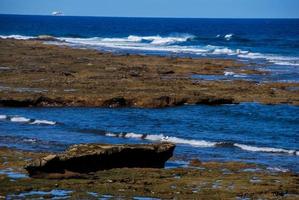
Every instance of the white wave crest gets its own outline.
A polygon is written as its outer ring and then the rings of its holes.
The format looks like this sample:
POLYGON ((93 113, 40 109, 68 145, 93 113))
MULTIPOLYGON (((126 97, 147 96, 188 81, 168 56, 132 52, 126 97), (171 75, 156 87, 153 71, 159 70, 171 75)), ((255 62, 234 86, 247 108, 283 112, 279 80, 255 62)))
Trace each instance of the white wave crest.
POLYGON ((7 116, 5 115, 0 115, 0 120, 8 119, 7 118, 7 116))
POLYGON ((289 170, 285 168, 277 167, 267 167, 266 169, 272 172, 283 172, 284 173, 289 172, 289 170))
POLYGON ((17 117, 11 117, 10 120, 12 122, 20 122, 23 123, 28 122, 31 120, 29 118, 21 117, 15 116, 17 117))
POLYGON ((232 55, 236 55, 237 53, 237 52, 231 49, 227 48, 217 48, 211 53, 214 54, 221 54, 232 55))
POLYGON ((35 120, 29 124, 35 124, 44 125, 42 124, 47 125, 54 125, 57 123, 53 121, 43 120, 35 120))
POLYGON ((12 117, 4 115, 0 115, 0 120, 3 119, 7 119, 12 122, 21 123, 26 123, 34 125, 53 125, 57 124, 57 122, 46 120, 32 119, 20 116, 12 116, 12 117))
POLYGON ((266 54, 256 53, 249 52, 245 54, 240 54, 237 56, 241 58, 258 59, 262 59, 275 64, 278 65, 295 66, 299 66, 299 58, 297 57, 279 56, 270 54, 266 54))
POLYGON ((223 37, 227 40, 231 40, 234 34, 230 33, 232 34, 227 34, 223 37))
POLYGON ((296 151, 294 150, 290 150, 279 148, 262 147, 257 147, 248 145, 240 144, 235 144, 233 145, 247 151, 260 152, 277 153, 285 153, 289 154, 298 155, 296 151))
POLYGON ((35 37, 30 36, 16 35, 0 35, 0 38, 5 39, 10 39, 25 40, 32 39, 35 37))
POLYGON ((225 76, 232 76, 236 74, 234 72, 226 71, 224 73, 225 76))
POLYGON ((138 139, 151 140, 149 141, 171 142, 177 144, 181 144, 188 145, 196 147, 221 147, 226 146, 237 147, 243 150, 248 151, 256 152, 275 153, 283 153, 295 155, 299 156, 299 152, 295 150, 290 150, 278 148, 262 147, 251 146, 242 144, 234 143, 227 143, 230 145, 222 145, 226 143, 224 142, 214 142, 202 140, 186 139, 170 136, 166 136, 162 134, 147 134, 127 133, 106 133, 105 135, 110 137, 131 138, 138 139))
POLYGON ((144 139, 154 141, 162 141, 165 136, 163 134, 155 135, 149 135, 151 134, 147 135, 146 136, 144 139))
POLYGON ((119 135, 111 133, 106 133, 105 135, 109 137, 117 137, 119 135))
POLYGON ((213 147, 218 143, 212 142, 210 142, 202 140, 193 140, 183 139, 175 137, 165 137, 161 140, 164 141, 172 142, 178 144, 185 144, 197 147, 213 147))
MULTIPOLYGON (((199 45, 193 46, 188 46, 180 44, 189 40, 195 38, 195 36, 188 34, 177 34, 179 35, 161 36, 143 36, 131 35, 127 37, 113 38, 94 37, 88 38, 80 38, 62 37, 58 38, 57 37, 58 41, 54 41, 46 42, 47 43, 59 45, 67 45, 77 47, 85 47, 98 49, 117 50, 125 50, 142 51, 157 52, 174 53, 193 54, 203 56, 235 56, 240 58, 251 59, 255 60, 256 59, 262 60, 278 65, 295 66, 299 66, 299 57, 281 56, 273 54, 264 54, 256 52, 251 52, 239 49, 233 49, 223 46, 216 46, 208 45, 204 46, 199 45)), ((13 35, 0 35, 0 38, 11 38, 24 40, 25 39, 31 39, 36 38, 31 36, 13 35)), ((223 36, 226 40, 230 40, 235 34, 228 34, 223 36)), ((221 37, 219 34, 217 37, 221 37)))
POLYGON ((144 136, 141 134, 132 133, 128 133, 123 136, 126 138, 141 138, 144 136))

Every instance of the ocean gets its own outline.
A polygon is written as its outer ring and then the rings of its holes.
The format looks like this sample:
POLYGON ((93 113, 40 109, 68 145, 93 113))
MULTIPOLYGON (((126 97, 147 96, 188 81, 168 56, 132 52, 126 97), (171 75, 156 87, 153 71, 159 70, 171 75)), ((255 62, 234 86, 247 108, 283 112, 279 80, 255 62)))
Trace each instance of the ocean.
MULTIPOLYGON (((167 166, 184 166, 192 157, 205 161, 241 161, 266 165, 270 170, 285 171, 290 170, 299 172, 299 107, 288 105, 263 105, 256 103, 243 103, 238 105, 209 106, 201 105, 191 105, 173 108, 151 109, 124 108, 120 109, 88 108, 0 108, 0 146, 5 146, 34 151, 62 151, 72 144, 89 142, 110 143, 143 143, 161 141, 169 141, 177 144, 174 159, 168 162, 167 166)), ((238 61, 246 63, 252 68, 269 72, 261 75, 234 74, 230 72, 218 76, 198 76, 192 78, 208 80, 227 80, 234 79, 249 80, 257 82, 299 82, 299 19, 178 19, 156 18, 120 18, 98 17, 39 16, 0 15, 0 38, 29 39, 42 35, 50 35, 59 40, 46 42, 55 45, 66 45, 76 48, 88 48, 120 54, 129 53, 149 55, 237 59, 238 61)), ((294 87, 293 90, 298 91, 299 87, 294 87)))

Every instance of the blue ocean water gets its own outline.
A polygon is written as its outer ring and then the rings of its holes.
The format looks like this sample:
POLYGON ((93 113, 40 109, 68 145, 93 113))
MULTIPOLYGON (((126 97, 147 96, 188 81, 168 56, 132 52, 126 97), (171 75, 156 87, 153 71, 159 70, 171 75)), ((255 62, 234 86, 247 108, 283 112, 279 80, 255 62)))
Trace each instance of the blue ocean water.
MULTIPOLYGON (((287 105, 264 105, 249 103, 247 104, 215 106, 185 106, 176 108, 158 109, 134 109, 68 108, 0 108, 0 146, 6 146, 29 150, 42 151, 63 151, 68 145, 85 142, 120 143, 133 143, 163 141, 168 141, 176 143, 175 159, 182 160, 193 158, 198 158, 202 160, 235 161, 242 161, 263 164, 272 167, 277 167, 289 169, 299 172, 298 164, 299 136, 299 107, 287 105)), ((250 68, 267 71, 267 75, 255 75, 237 74, 232 71, 226 71, 223 75, 211 76, 198 75, 191 78, 209 80, 227 80, 243 79, 253 81, 299 82, 299 19, 178 19, 156 18, 119 18, 97 17, 37 16, 7 15, 0 15, 0 38, 29 39, 42 35, 53 35, 58 41, 46 42, 57 45, 66 45, 78 48, 90 48, 118 53, 130 53, 196 57, 231 58, 250 64, 250 68)), ((298 93, 299 87, 293 87, 289 89, 298 93)))
POLYGON ((194 157, 202 160, 233 161, 242 161, 263 164, 268 166, 294 170, 298 172, 299 151, 299 107, 284 105, 274 105, 268 106, 252 103, 245 103, 238 105, 208 106, 185 106, 173 108, 157 109, 145 109, 129 108, 115 109, 93 108, 0 108, 0 146, 6 146, 35 151, 61 151, 71 144, 84 143, 142 143, 162 141, 169 141, 177 144, 175 155, 175 160, 189 160, 194 157))

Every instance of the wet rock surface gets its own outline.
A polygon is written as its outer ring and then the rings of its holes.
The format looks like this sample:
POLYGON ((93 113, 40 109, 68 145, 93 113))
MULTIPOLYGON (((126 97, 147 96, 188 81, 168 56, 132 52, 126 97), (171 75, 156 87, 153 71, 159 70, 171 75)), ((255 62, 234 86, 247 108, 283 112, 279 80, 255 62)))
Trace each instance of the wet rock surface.
POLYGON ((172 157, 175 145, 171 143, 161 143, 157 144, 125 144, 121 145, 99 144, 84 144, 71 146, 68 150, 60 154, 53 154, 37 159, 26 166, 25 168, 31 177, 44 176, 50 173, 70 174, 75 175, 75 173, 86 173, 115 168, 125 168, 123 167, 132 168, 136 167, 139 168, 163 168, 167 160, 172 157))
MULTIPOLYGON (((245 65, 235 60, 206 58, 196 59, 153 56, 131 55, 116 55, 109 53, 104 53, 93 50, 74 49, 70 48, 43 44, 41 40, 34 40, 22 41, 10 39, 0 39, 0 46, 1 52, 0 56, 1 66, 0 81, 0 106, 13 107, 48 107, 71 106, 109 107, 113 108, 120 107, 144 107, 155 108, 177 106, 185 104, 201 104, 216 105, 246 102, 258 102, 268 104, 288 104, 299 105, 299 89, 299 83, 260 82, 241 80, 213 80, 209 81, 193 78, 192 75, 218 75, 225 76, 225 73, 259 74, 265 72, 250 70, 244 70, 245 65), (38 101, 39 97, 43 99, 38 101)), ((45 36, 46 40, 52 39, 45 36)))
POLYGON ((144 168, 119 168, 94 172, 86 174, 69 174, 69 176, 63 176, 56 174, 47 177, 37 178, 31 178, 26 176, 26 172, 23 167, 28 160, 35 160, 42 157, 46 157, 49 153, 38 153, 21 151, 5 148, 0 148, 0 169, 6 173, 0 173, 0 199, 52 199, 97 199, 101 198, 122 199, 132 199, 135 197, 145 198, 170 199, 298 199, 299 195, 298 184, 299 179, 297 174, 291 172, 273 171, 261 166, 250 164, 234 162, 223 163, 217 162, 202 162, 198 160, 190 160, 190 165, 183 168, 168 168, 164 169, 144 168), (11 177, 11 173, 24 174, 16 179, 11 177))

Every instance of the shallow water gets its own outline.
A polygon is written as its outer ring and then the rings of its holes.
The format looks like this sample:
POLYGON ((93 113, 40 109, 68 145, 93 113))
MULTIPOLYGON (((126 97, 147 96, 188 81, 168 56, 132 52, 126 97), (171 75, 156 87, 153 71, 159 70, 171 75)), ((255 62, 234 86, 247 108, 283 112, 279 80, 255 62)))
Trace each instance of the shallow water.
POLYGON ((264 105, 252 103, 245 103, 237 105, 207 106, 202 105, 160 109, 144 109, 130 108, 116 109, 94 108, 0 108, 0 146, 5 146, 34 151, 64 151, 70 144, 85 143, 143 143, 165 141, 176 142, 175 159, 182 161, 176 163, 172 161, 167 164, 169 167, 186 165, 185 161, 195 157, 205 161, 211 160, 222 161, 240 161, 264 164, 277 170, 293 170, 298 172, 299 155, 298 151, 299 127, 299 107, 287 105, 264 105))

